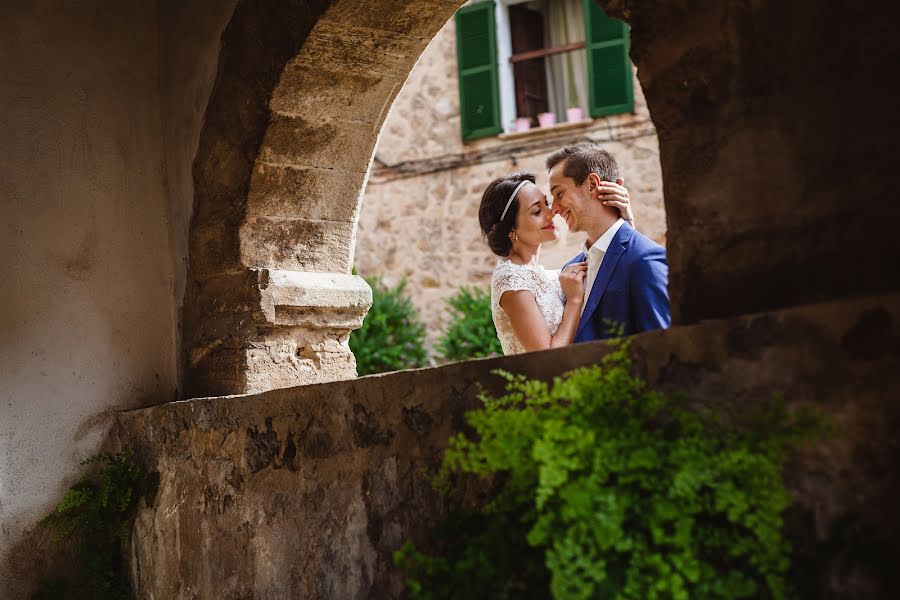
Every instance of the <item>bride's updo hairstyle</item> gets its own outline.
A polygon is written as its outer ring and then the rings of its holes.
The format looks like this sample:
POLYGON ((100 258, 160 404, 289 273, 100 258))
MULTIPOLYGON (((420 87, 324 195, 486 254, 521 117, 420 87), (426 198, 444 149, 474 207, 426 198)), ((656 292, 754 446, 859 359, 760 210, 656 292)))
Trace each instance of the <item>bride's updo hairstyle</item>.
POLYGON ((489 184, 485 190, 482 197, 479 210, 479 221, 482 232, 492 252, 501 257, 507 257, 511 250, 512 244, 510 234, 514 228, 518 213, 519 203, 517 198, 513 199, 502 221, 501 216, 512 193, 521 182, 528 181, 535 184, 535 177, 533 173, 527 172, 520 172, 496 179, 489 184))

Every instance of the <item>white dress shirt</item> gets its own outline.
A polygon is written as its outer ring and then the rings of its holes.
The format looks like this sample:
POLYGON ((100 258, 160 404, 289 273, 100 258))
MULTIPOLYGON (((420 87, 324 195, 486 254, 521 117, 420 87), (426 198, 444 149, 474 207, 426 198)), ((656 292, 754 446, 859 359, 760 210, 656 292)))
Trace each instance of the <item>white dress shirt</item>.
POLYGON ((584 251, 587 257, 587 275, 585 283, 585 294, 582 306, 582 313, 586 306, 590 293, 604 257, 607 252, 612 241, 618 231, 625 221, 620 217, 607 231, 602 234, 589 249, 586 241, 584 251))

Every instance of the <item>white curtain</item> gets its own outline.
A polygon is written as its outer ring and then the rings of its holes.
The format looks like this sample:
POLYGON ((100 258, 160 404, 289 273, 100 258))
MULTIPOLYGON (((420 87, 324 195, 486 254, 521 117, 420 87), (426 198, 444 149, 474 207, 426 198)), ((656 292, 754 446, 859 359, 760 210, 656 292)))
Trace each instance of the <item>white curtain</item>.
MULTIPOLYGON (((583 49, 547 57, 546 62, 549 100, 549 110, 555 113, 559 122, 565 121, 566 108, 582 107, 587 115, 587 78, 586 53, 583 49)), ((547 27, 545 32, 547 47, 555 47, 585 40, 585 32, 582 0, 546 0, 547 27)))

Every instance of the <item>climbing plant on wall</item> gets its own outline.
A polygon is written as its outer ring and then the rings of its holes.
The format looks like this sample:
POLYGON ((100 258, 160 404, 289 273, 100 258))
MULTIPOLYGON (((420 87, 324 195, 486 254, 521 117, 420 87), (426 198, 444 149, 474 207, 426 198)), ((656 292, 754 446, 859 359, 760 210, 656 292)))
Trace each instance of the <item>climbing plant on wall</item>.
POLYGON ((74 564, 71 571, 77 574, 74 579, 50 579, 43 581, 34 598, 76 598, 121 599, 130 597, 130 587, 125 566, 126 544, 130 534, 130 527, 141 486, 146 483, 134 461, 132 451, 127 450, 119 454, 101 453, 83 462, 87 470, 66 493, 53 512, 42 520, 41 524, 55 532, 56 540, 70 542, 74 550, 74 564))
POLYGON ((457 477, 474 477, 495 491, 491 502, 474 508, 459 499, 434 547, 423 553, 408 543, 394 558, 407 574, 409 596, 420 599, 481 598, 631 599, 636 598, 786 598, 791 591, 787 579, 790 547, 783 532, 782 516, 790 501, 780 471, 788 449, 820 429, 819 419, 805 411, 788 411, 780 402, 738 422, 688 405, 680 398, 651 391, 633 374, 626 348, 620 347, 594 367, 579 369, 548 383, 508 375, 507 393, 499 397, 482 396, 483 408, 466 414, 474 436, 456 435, 450 442, 438 480, 446 490, 457 477))

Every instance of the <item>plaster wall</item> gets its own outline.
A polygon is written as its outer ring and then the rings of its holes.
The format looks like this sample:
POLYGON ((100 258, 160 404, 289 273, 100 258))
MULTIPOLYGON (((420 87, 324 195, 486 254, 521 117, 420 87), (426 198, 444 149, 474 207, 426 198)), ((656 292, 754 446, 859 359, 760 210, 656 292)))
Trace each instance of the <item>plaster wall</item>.
POLYGON ((183 294, 187 228, 192 206, 190 171, 203 113, 216 70, 219 38, 234 2, 152 2, 95 0, 76 4, 41 1, 5 7, 0 22, 0 71, 5 74, 0 91, 0 215, 0 285, 0 547, 0 597, 19 597, 11 586, 23 576, 21 566, 41 555, 39 547, 9 553, 17 539, 51 509, 80 471, 79 462, 96 451, 114 411, 172 401, 178 386, 177 356, 179 308, 183 294))
MULTIPOLYGON (((666 223, 658 140, 638 79, 634 75, 635 112, 587 121, 583 124, 490 137, 464 143, 461 139, 455 32, 455 21, 451 18, 428 45, 402 88, 386 120, 360 210, 355 263, 360 274, 383 276, 390 284, 406 278, 407 292, 427 327, 429 345, 433 345, 449 321, 444 303, 462 286, 488 288, 497 259, 482 240, 476 214, 485 185, 502 174, 525 170, 536 173, 538 186, 549 189, 544 158, 562 146, 585 140, 598 142, 616 157, 635 206, 638 230, 665 245, 666 223)), ((585 235, 568 232, 563 220, 557 219, 561 239, 542 248, 541 262, 547 269, 558 269, 581 250, 585 235)))

